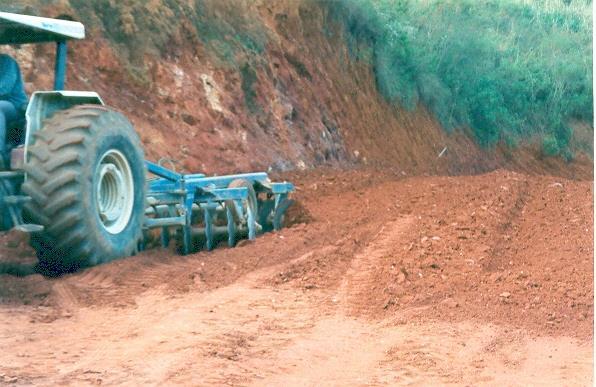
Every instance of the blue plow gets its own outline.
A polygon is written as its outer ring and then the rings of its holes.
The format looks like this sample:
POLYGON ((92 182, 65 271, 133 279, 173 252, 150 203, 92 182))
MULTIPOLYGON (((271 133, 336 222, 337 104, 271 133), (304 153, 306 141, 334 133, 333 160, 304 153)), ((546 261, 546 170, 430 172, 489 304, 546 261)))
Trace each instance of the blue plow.
POLYGON ((279 183, 271 182, 267 174, 263 172, 209 177, 202 174, 181 174, 150 161, 146 161, 147 171, 156 177, 149 180, 147 198, 148 205, 144 227, 146 231, 161 228, 161 243, 165 248, 170 244, 171 229, 176 230, 182 253, 187 254, 194 252, 201 246, 208 250, 213 249, 218 241, 225 238, 230 247, 234 246, 239 238, 246 237, 253 241, 258 233, 282 228, 286 209, 294 202, 287 196, 295 190, 293 184, 287 182, 279 183))

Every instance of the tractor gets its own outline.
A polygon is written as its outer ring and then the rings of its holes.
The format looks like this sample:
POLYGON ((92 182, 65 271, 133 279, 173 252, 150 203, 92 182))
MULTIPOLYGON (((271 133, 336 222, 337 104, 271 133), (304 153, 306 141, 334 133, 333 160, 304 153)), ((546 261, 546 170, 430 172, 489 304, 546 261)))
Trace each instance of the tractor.
POLYGON ((240 238, 256 239, 257 234, 282 228, 286 211, 293 201, 288 197, 295 187, 289 182, 273 183, 265 172, 220 176, 181 173, 163 162, 146 161, 140 139, 130 121, 118 110, 108 107, 95 91, 65 91, 68 41, 85 38, 85 27, 73 20, 54 19, 4 12, 0 12, 0 45, 56 43, 56 54, 53 90, 32 92, 23 120, 12 126, 8 135, 9 165, 0 164, 0 231, 14 229, 30 234, 30 243, 36 250, 40 269, 50 274, 67 272, 133 255, 146 248, 149 240, 168 247, 172 239, 176 241, 180 252, 186 255, 201 249, 211 250, 222 242, 233 247, 240 238))

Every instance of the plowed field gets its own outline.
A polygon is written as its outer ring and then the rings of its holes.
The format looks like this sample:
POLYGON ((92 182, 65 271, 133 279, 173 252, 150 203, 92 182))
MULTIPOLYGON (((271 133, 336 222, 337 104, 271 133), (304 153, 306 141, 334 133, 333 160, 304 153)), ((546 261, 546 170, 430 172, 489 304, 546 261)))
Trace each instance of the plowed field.
POLYGON ((570 181, 558 177, 532 176, 501 170, 478 176, 440 177, 411 177, 385 172, 320 170, 286 177, 297 183, 297 204, 290 217, 290 227, 233 249, 223 248, 182 257, 169 250, 154 249, 140 255, 58 278, 46 278, 32 271, 33 255, 15 235, 2 236, 0 254, 4 274, 0 275, 0 384, 30 385, 82 384, 289 385, 481 385, 592 385, 593 268, 593 181, 570 181))

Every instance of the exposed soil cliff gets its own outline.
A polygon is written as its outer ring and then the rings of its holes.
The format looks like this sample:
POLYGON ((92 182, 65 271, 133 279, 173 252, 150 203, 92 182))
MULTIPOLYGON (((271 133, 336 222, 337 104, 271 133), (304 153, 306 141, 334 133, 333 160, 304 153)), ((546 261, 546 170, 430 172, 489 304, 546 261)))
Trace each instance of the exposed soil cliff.
MULTIPOLYGON (((103 6, 71 0, 40 7, 35 0, 19 7, 20 11, 48 16, 71 15, 88 26, 87 40, 73 43, 70 51, 68 88, 98 91, 108 104, 123 110, 132 120, 142 137, 149 159, 168 157, 178 161, 178 169, 216 173, 265 169, 280 171, 310 168, 318 166, 348 167, 361 164, 384 165, 409 175, 424 173, 454 174, 482 172, 503 166, 530 172, 546 172, 584 178, 592 176, 591 160, 580 154, 573 164, 551 158, 540 158, 538 151, 530 146, 517 149, 481 149, 461 128, 448 135, 424 106, 408 111, 386 102, 377 91, 371 66, 354 60, 346 47, 342 29, 328 13, 328 8, 315 1, 267 1, 233 2, 201 1, 194 3, 154 1, 137 5, 132 2, 108 2, 103 6)), ((23 68, 30 91, 50 88, 53 58, 52 45, 22 48, 14 52, 23 68)))

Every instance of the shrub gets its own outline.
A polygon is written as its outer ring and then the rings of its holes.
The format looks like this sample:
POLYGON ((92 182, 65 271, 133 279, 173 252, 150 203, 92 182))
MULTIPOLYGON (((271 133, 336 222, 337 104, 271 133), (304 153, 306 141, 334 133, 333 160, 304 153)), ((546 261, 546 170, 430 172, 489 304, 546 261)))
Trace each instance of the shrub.
POLYGON ((240 70, 242 80, 241 87, 243 91, 245 103, 251 113, 256 113, 260 111, 259 106, 257 98, 257 94, 255 90, 254 86, 257 81, 257 75, 254 69, 247 63, 245 63, 240 70))
POLYGON ((545 0, 531 2, 527 0, 418 0, 340 0, 327 3, 329 12, 335 22, 343 24, 347 43, 355 60, 367 60, 373 67, 379 92, 388 100, 410 108, 421 102, 427 105, 447 130, 457 126, 469 126, 479 144, 489 147, 501 141, 511 145, 536 135, 544 137, 544 151, 563 155, 572 134, 568 124, 572 119, 592 122, 593 112, 592 94, 591 1, 545 0))
POLYGON ((547 156, 553 157, 558 155, 560 151, 559 145, 555 136, 551 135, 546 135, 543 139, 542 143, 542 147, 543 153, 547 156))

